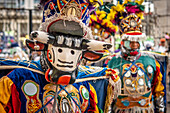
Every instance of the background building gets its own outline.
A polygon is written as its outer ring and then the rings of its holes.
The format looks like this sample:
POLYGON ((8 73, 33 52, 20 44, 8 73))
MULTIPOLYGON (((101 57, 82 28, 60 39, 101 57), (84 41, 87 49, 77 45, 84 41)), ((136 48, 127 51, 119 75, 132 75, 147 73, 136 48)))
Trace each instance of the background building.
POLYGON ((155 9, 154 13, 155 19, 155 29, 154 27, 155 31, 155 37, 158 38, 159 38, 165 35, 166 31, 168 33, 170 33, 170 0, 153 0, 154 7, 155 9))
POLYGON ((20 37, 24 37, 30 34, 30 30, 37 30, 41 22, 42 12, 38 7, 39 0, 0 0, 0 32, 5 32, 6 35, 13 35, 18 41, 23 39, 20 37), (31 23, 33 24, 30 24, 31 23))

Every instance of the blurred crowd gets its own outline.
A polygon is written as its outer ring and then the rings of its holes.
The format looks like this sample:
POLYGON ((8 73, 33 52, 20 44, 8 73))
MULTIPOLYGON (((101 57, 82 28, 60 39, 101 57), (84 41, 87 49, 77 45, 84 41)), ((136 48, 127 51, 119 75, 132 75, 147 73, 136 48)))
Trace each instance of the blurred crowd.
POLYGON ((145 50, 148 51, 152 51, 162 53, 169 52, 170 50, 170 37, 168 33, 166 33, 165 37, 163 37, 159 40, 159 44, 155 46, 154 45, 152 42, 146 42, 145 50))
MULTIPOLYGON (((38 61, 40 58, 41 52, 39 51, 28 51, 28 49, 24 43, 26 42, 23 42, 19 45, 17 41, 13 38, 11 40, 11 37, 9 42, 9 39, 7 43, 5 43, 1 37, 1 41, 0 46, 1 44, 0 51, 0 58, 10 59, 23 60, 31 60, 38 61)), ((145 51, 150 51, 160 53, 166 55, 168 55, 170 51, 170 36, 167 32, 166 35, 162 37, 162 38, 158 40, 157 44, 156 44, 154 39, 148 39, 143 42, 141 42, 142 47, 140 47, 140 50, 145 51)), ((113 49, 115 51, 110 51, 112 54, 120 52, 121 48, 120 40, 118 38, 118 42, 115 42, 117 46, 113 49)))
MULTIPOLYGON (((170 35, 168 33, 164 36, 162 36, 162 38, 158 40, 157 41, 152 38, 153 39, 148 39, 143 42, 140 43, 142 43, 141 46, 143 47, 140 47, 140 50, 145 51, 149 51, 158 53, 166 55, 168 55, 168 54, 170 51, 170 35)), ((116 53, 120 52, 121 49, 121 45, 119 40, 117 43, 117 47, 115 49, 114 53, 116 53)))

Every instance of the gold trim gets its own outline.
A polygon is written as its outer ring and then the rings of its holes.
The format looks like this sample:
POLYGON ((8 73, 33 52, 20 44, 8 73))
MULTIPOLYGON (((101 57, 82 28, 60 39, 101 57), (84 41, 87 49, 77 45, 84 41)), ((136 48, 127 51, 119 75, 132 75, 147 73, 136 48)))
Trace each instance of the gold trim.
POLYGON ((148 51, 142 51, 140 52, 145 53, 156 54, 162 56, 167 56, 167 55, 163 53, 159 53, 148 51))
POLYGON ((105 79, 110 77, 105 76, 101 76, 99 77, 92 77, 80 79, 76 79, 75 83, 87 81, 100 79, 105 79))
MULTIPOLYGON (((20 68, 27 69, 31 71, 36 72, 40 74, 45 75, 45 73, 41 71, 34 69, 22 66, 0 66, 0 69, 7 69, 20 68)), ((75 83, 77 83, 87 81, 101 79, 105 79, 110 77, 106 76, 101 76, 99 77, 91 77, 79 79, 76 79, 75 83)))
POLYGON ((34 72, 36 72, 40 74, 44 75, 44 72, 34 69, 22 66, 0 66, 0 69, 10 69, 21 68, 30 70, 34 72))

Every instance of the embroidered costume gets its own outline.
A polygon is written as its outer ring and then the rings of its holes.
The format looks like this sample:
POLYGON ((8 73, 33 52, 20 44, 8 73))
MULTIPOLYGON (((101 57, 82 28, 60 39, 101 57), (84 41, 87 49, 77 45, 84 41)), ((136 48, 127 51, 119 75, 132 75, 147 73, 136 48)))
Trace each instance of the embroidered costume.
POLYGON ((164 110, 164 98, 163 100, 164 94, 164 87, 162 83, 162 75, 160 72, 160 64, 153 58, 155 57, 151 57, 146 54, 140 54, 140 57, 132 62, 124 59, 122 56, 116 56, 112 58, 108 65, 108 67, 114 69, 119 75, 121 79, 122 84, 121 93, 116 100, 115 103, 113 110, 117 113, 118 112, 124 111, 128 113, 129 112, 143 111, 144 112, 154 112, 154 106, 156 107, 157 111, 163 112, 164 110))
MULTIPOLYGON (((10 112, 17 113, 21 112, 22 113, 38 113, 39 111, 44 112, 52 112, 54 100, 53 100, 56 90, 56 85, 46 81, 43 70, 41 69, 41 65, 38 63, 33 61, 31 62, 26 62, 6 60, 1 60, 1 67, 0 65, 1 71, 1 77, 0 87, 1 89, 0 96, 1 94, 0 102, 1 100, 0 109, 2 113, 10 112), (11 70, 12 70, 7 76, 3 76, 11 70), (7 71, 5 74, 4 70, 7 71)), ((120 81, 118 76, 114 75, 115 71, 105 68, 93 67, 85 67, 79 66, 79 72, 76 83, 64 86, 59 86, 58 91, 57 103, 57 107, 59 112, 75 113, 84 112, 90 112, 99 113, 104 111, 108 111, 109 106, 111 103, 112 98, 116 97, 120 85, 119 84, 120 81), (100 90, 107 91, 102 93, 95 90, 98 89, 95 85, 100 85, 100 90), (112 72, 112 79, 109 80, 109 76, 112 72), (99 78, 103 76, 105 78, 99 78), (107 92, 108 89, 111 92, 107 92), (96 81, 97 83, 92 82, 96 81), (108 79, 110 82, 109 84, 108 79)))
POLYGON ((119 16, 120 21, 119 26, 119 30, 121 34, 122 41, 121 42, 121 54, 119 55, 113 56, 113 58, 109 61, 108 66, 110 68, 114 69, 120 77, 122 86, 121 87, 121 93, 122 94, 118 95, 118 98, 114 100, 112 106, 111 105, 112 111, 112 112, 117 113, 134 113, 138 112, 145 113, 164 112, 165 107, 164 104, 164 86, 162 83, 162 77, 163 77, 160 71, 160 65, 156 59, 152 56, 145 53, 141 53, 140 50, 140 41, 146 36, 142 32, 141 20, 143 16, 142 17, 142 13, 144 9, 142 5, 142 0, 133 2, 131 0, 127 0, 122 4, 117 3, 119 4, 117 5, 123 7, 126 9, 127 16, 122 13, 122 16, 119 16), (125 17, 122 19, 120 18, 125 17))

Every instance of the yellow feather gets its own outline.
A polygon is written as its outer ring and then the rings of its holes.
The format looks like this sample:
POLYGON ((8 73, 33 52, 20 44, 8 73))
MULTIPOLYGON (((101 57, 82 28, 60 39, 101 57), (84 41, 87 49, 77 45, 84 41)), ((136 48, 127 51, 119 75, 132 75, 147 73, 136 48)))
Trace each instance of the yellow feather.
POLYGON ((138 0, 133 1, 137 3, 138 3, 138 0))
POLYGON ((101 14, 99 17, 100 21, 101 20, 107 15, 105 14, 101 14))
POLYGON ((139 3, 140 6, 144 1, 145 0, 140 0, 139 3))
POLYGON ((128 3, 128 0, 125 0, 123 4, 123 5, 128 3))
POLYGON ((90 1, 93 5, 93 6, 97 8, 98 7, 101 5, 103 5, 103 0, 90 0, 90 1))

